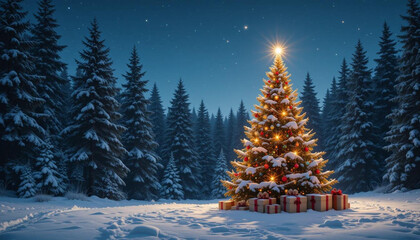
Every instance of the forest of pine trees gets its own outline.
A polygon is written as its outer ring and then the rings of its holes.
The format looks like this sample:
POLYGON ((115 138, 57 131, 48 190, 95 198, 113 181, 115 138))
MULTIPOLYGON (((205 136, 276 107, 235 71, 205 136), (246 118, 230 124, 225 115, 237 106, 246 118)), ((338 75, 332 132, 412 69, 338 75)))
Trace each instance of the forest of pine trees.
MULTIPOLYGON (((31 197, 37 194, 62 195, 69 191, 118 200, 127 199, 156 200, 160 198, 173 199, 198 199, 223 198, 226 191, 220 181, 227 178, 226 172, 237 157, 233 150, 242 147, 241 139, 245 138, 244 127, 249 126, 249 117, 243 101, 238 100, 239 106, 224 116, 219 108, 216 113, 209 113, 203 100, 200 104, 191 103, 183 81, 179 80, 169 106, 165 108, 156 82, 150 90, 138 49, 134 47, 127 62, 122 89, 118 87, 109 52, 100 30, 100 23, 93 19, 76 63, 78 72, 70 76, 60 54, 66 46, 60 44, 60 35, 56 30, 59 25, 54 16, 55 9, 51 0, 40 0, 38 9, 34 13, 34 23, 29 23, 21 0, 0 0, 0 153, 0 187, 16 192, 19 197, 31 197), (190 105, 199 106, 192 109, 190 105)), ((315 132, 318 139, 317 150, 326 152, 327 168, 335 170, 334 177, 339 180, 338 187, 349 193, 369 191, 382 186, 388 191, 420 189, 420 11, 416 0, 409 0, 407 13, 402 17, 405 23, 396 38, 384 22, 382 35, 378 41, 379 49, 373 70, 368 67, 368 58, 361 42, 355 43, 355 51, 348 62, 344 59, 321 104, 315 90, 318 81, 307 74, 300 100, 309 120, 307 127, 315 132), (399 40, 402 48, 396 48, 399 40)))

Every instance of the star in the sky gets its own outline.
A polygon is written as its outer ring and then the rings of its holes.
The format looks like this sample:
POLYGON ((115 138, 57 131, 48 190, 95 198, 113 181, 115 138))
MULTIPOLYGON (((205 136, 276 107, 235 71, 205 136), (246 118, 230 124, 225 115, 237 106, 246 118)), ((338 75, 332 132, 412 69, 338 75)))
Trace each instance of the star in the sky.
POLYGON ((248 30, 248 26, 246 24, 244 27, 244 30, 248 30))
POLYGON ((145 19, 145 22, 148 23, 150 21, 147 19, 145 19))
POLYGON ((343 20, 341 20, 341 23, 344 24, 346 22, 343 20))
POLYGON ((72 8, 69 6, 68 5, 67 10, 70 10, 72 8))

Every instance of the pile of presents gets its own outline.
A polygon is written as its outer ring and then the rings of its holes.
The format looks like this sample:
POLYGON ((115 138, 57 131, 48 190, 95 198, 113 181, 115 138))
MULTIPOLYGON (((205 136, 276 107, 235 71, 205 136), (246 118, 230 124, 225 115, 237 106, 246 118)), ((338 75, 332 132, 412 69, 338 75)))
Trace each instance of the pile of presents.
POLYGON ((229 201, 219 201, 219 210, 247 210, 256 212, 272 214, 279 213, 282 211, 290 213, 306 212, 308 208, 317 211, 327 211, 332 209, 339 210, 344 210, 350 208, 350 203, 348 203, 348 194, 343 194, 341 190, 332 189, 331 194, 308 194, 304 196, 298 194, 298 190, 287 190, 287 195, 281 195, 278 203, 277 198, 271 198, 267 192, 259 192, 256 198, 251 198, 247 201, 242 201, 236 202, 231 200, 229 201))

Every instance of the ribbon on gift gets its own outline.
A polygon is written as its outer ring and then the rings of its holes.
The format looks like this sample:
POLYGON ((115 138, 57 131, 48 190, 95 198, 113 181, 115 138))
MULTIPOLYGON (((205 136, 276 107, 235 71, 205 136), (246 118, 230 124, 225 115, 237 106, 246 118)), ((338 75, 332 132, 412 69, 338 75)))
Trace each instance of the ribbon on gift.
POLYGON ((254 203, 254 211, 257 211, 258 210, 258 206, 257 202, 258 204, 258 199, 253 199, 254 203))
POLYGON ((343 195, 343 209, 346 209, 347 205, 346 207, 347 204, 346 203, 346 195, 343 195))
POLYGON ((219 202, 219 207, 221 210, 225 210, 223 208, 224 203, 223 205, 223 202, 219 202))
POLYGON ((266 192, 261 193, 263 192, 259 192, 257 196, 259 199, 269 199, 269 194, 266 192))
POLYGON ((300 197, 296 197, 296 201, 295 199, 294 204, 296 204, 296 212, 300 212, 300 203, 301 205, 300 197))
POLYGON ((339 189, 338 191, 335 187, 331 192, 332 195, 342 195, 342 191, 339 189))
POLYGON ((315 202, 316 204, 315 196, 311 196, 311 201, 310 199, 312 210, 315 210, 315 202))
POLYGON ((286 207, 287 203, 286 200, 287 196, 284 196, 283 199, 283 205, 284 203, 283 211, 287 212, 286 211, 286 207))
POLYGON ((326 211, 330 210, 328 209, 329 203, 328 205, 329 201, 329 197, 330 196, 326 195, 326 211))

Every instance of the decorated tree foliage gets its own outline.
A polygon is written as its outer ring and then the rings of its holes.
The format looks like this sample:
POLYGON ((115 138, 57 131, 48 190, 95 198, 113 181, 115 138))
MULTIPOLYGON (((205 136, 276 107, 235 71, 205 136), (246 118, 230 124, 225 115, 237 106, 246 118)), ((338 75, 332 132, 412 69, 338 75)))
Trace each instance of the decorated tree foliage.
POLYGON ((245 133, 248 139, 242 139, 245 149, 235 150, 240 160, 231 162, 235 170, 228 172, 231 181, 223 181, 224 186, 228 189, 226 196, 230 196, 235 200, 245 200, 257 196, 259 191, 268 191, 272 197, 277 197, 286 193, 288 189, 296 189, 302 194, 327 192, 336 181, 327 179, 334 171, 321 171, 327 161, 322 158, 323 152, 311 152, 316 145, 317 139, 312 139, 314 133, 305 127, 307 120, 297 99, 297 91, 292 89, 289 76, 279 53, 274 60, 274 64, 267 73, 269 79, 264 81, 262 93, 257 99, 261 105, 255 105, 256 110, 252 111, 254 118, 249 121, 252 127, 245 127, 245 133))

